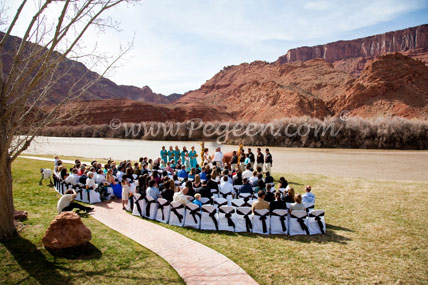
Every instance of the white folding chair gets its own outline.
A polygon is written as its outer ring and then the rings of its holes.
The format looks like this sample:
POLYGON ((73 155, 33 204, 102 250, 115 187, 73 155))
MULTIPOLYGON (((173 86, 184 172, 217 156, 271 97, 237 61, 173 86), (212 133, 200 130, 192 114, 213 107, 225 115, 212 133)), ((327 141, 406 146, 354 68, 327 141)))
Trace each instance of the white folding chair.
POLYGON ((251 220, 252 211, 250 207, 237 207, 235 213, 235 232, 252 232, 252 218, 251 220))
POLYGON ((258 210, 254 210, 254 213, 252 217, 253 231, 253 233, 265 234, 269 234, 270 228, 270 214, 269 210, 265 209, 262 209, 258 210))
POLYGON ((204 205, 202 206, 201 219, 201 227, 199 227, 203 230, 218 230, 217 210, 213 205, 204 205))
POLYGON ((203 205, 206 205, 211 204, 211 199, 206 197, 201 197, 201 201, 203 205))
POLYGON ((200 228, 201 220, 201 211, 198 205, 191 203, 187 203, 185 209, 186 207, 186 213, 184 225, 186 227, 190 227, 198 229, 200 228))
POLYGON ((184 224, 186 212, 185 210, 185 206, 180 202, 172 202, 171 205, 171 209, 169 221, 169 224, 182 227, 184 224))
POLYGON ((132 197, 134 201, 134 207, 133 205, 132 215, 143 217, 144 216, 143 212, 145 208, 145 203, 146 203, 144 198, 141 194, 137 193, 134 193, 132 197))
POLYGON ((307 220, 307 224, 309 232, 310 235, 323 234, 327 233, 326 232, 325 217, 324 218, 325 213, 324 210, 314 210, 310 212, 309 213, 307 220))
POLYGON ((229 206, 231 206, 232 198, 232 192, 228 191, 230 192, 223 192, 223 190, 220 190, 219 195, 220 198, 222 198, 226 199, 229 206))
POLYGON ((291 203, 287 202, 286 205, 287 209, 291 209, 290 208, 293 203, 291 203))
POLYGON ((288 212, 289 211, 285 210, 276 209, 271 212, 271 220, 270 218, 271 223, 270 230, 271 234, 287 234, 287 224, 288 212))
POLYGON ((222 207, 220 206, 225 206, 229 203, 228 202, 226 199, 222 198, 214 198, 213 201, 213 205, 217 208, 222 207))
POLYGON ((289 228, 288 226, 290 236, 297 235, 309 235, 309 232, 307 227, 307 223, 306 219, 307 215, 306 211, 300 210, 293 210, 289 215, 289 228))
POLYGON ((157 209, 158 205, 156 201, 150 196, 146 196, 145 201, 145 207, 143 211, 144 217, 146 217, 153 220, 156 218, 157 209))
POLYGON ((217 216, 218 218, 218 228, 219 230, 235 232, 235 207, 227 206, 222 206, 220 207, 219 207, 217 216))
POLYGON ((158 198, 158 205, 156 217, 156 220, 163 223, 168 223, 170 214, 171 208, 170 202, 165 199, 161 198, 158 198))
POLYGON ((109 200, 110 200, 113 195, 114 197, 113 188, 109 186, 106 188, 107 194, 107 195, 106 199, 109 200))

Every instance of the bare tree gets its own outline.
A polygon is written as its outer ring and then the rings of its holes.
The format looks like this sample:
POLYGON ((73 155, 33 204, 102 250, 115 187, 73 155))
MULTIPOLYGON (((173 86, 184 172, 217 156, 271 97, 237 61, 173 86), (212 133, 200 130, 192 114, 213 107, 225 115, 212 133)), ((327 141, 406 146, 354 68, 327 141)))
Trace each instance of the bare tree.
MULTIPOLYGON (((5 32, 0 34, 0 186, 0 240, 8 239, 15 234, 11 167, 14 160, 27 148, 43 127, 69 119, 71 112, 64 107, 68 101, 75 100, 87 92, 89 88, 99 80, 128 49, 122 50, 117 57, 109 59, 103 71, 95 76, 91 74, 80 74, 77 80, 74 76, 67 95, 59 100, 55 105, 49 108, 41 107, 55 95, 55 87, 64 80, 69 80, 72 63, 67 57, 79 58, 79 44, 82 40, 83 35, 92 27, 103 29, 107 27, 115 27, 113 20, 105 16, 105 12, 123 2, 130 3, 139 0, 41 0, 31 19, 22 19, 22 11, 28 5, 27 0, 23 0, 16 12, 7 24, 5 32), (21 20, 27 20, 28 24, 20 39, 12 36, 12 32, 17 29, 17 23, 21 20), (54 21, 50 22, 48 18, 53 9, 58 11, 54 21)), ((95 58, 94 64, 101 64, 106 62, 104 57, 99 57, 94 54, 95 58)))

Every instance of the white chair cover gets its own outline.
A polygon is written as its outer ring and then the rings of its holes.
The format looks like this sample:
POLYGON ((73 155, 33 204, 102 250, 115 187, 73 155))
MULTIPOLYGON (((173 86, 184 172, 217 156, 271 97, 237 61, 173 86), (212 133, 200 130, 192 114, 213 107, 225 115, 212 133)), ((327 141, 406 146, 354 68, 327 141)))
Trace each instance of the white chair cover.
POLYGON ((233 205, 231 206, 238 207, 251 207, 253 202, 252 200, 247 200, 247 201, 243 199, 233 199, 231 204, 233 205))
POLYGON ((270 230, 270 214, 269 210, 265 209, 261 209, 263 210, 255 210, 253 215, 252 217, 253 229, 253 233, 265 234, 269 234, 270 230))
POLYGON ((201 201, 203 205, 211 204, 211 199, 206 197, 201 197, 201 201))
POLYGON ((216 189, 210 189, 210 190, 212 194, 212 198, 218 198, 219 197, 218 193, 220 192, 216 189))
POLYGON ((235 231, 235 207, 227 206, 220 206, 218 210, 218 216, 217 214, 218 220, 218 224, 219 230, 230 231, 235 231))
POLYGON ((251 200, 252 198, 252 194, 248 193, 240 193, 238 197, 238 198, 242 199, 247 202, 251 200))
POLYGON ((227 200, 228 206, 231 206, 232 198, 233 200, 232 196, 232 192, 226 192, 228 191, 223 192, 223 190, 220 190, 220 192, 218 196, 227 200))
POLYGON ((171 210, 170 214, 169 223, 170 225, 174 225, 182 227, 184 224, 186 214, 185 207, 181 202, 172 202, 171 205, 171 210))
POLYGON ((201 227, 199 227, 203 230, 218 230, 217 210, 215 206, 209 205, 204 205, 202 206, 201 219, 201 227))
POLYGON ((100 203, 101 201, 100 193, 95 191, 95 190, 91 188, 92 189, 87 189, 86 191, 88 203, 91 204, 100 203))
POLYGON ((158 198, 158 205, 156 217, 156 220, 163 223, 168 223, 170 214, 171 208, 170 202, 165 199, 161 198, 158 198))
POLYGON ((235 232, 252 232, 252 218, 251 220, 252 211, 250 207, 238 207, 236 208, 235 217, 235 232))
POLYGON ((307 225, 309 230, 309 234, 312 235, 320 234, 324 234, 326 233, 325 216, 324 218, 325 213, 324 210, 314 210, 310 212, 309 213, 307 220, 307 225))
POLYGON ((85 189, 83 184, 79 183, 75 186, 75 191, 77 194, 77 196, 75 200, 83 202, 85 201, 85 197, 86 195, 85 193, 86 189, 85 189))
POLYGON ((217 208, 222 207, 220 206, 225 206, 229 203, 228 202, 226 199, 222 198, 214 198, 213 203, 213 205, 217 208))
POLYGON ((293 236, 294 235, 308 235, 309 233, 308 231, 306 218, 307 214, 306 211, 300 210, 295 210, 294 212, 293 210, 289 216, 289 235, 293 236))
POLYGON ((133 197, 134 203, 132 214, 136 216, 144 217, 142 216, 144 216, 143 212, 145 208, 146 203, 144 198, 138 193, 134 193, 132 197, 133 197))
POLYGON ((271 217, 270 222, 271 220, 271 226, 270 230, 271 234, 287 234, 287 228, 288 212, 289 211, 285 210, 276 209, 271 212, 271 217))
POLYGON ((107 194, 107 195, 106 199, 110 200, 113 195, 114 197, 113 188, 109 186, 109 187, 106 188, 107 194))
POLYGON ((303 203, 305 207, 305 208, 308 213, 314 210, 314 208, 315 204, 313 203, 303 203))
POLYGON ((150 196, 146 196, 145 201, 145 207, 143 210, 142 208, 144 217, 146 217, 153 220, 157 217, 156 216, 158 205, 156 201, 150 196))
POLYGON ((201 220, 201 210, 200 210, 198 205, 191 203, 187 203, 186 206, 186 213, 184 226, 187 227, 192 227, 198 229, 200 228, 201 220))

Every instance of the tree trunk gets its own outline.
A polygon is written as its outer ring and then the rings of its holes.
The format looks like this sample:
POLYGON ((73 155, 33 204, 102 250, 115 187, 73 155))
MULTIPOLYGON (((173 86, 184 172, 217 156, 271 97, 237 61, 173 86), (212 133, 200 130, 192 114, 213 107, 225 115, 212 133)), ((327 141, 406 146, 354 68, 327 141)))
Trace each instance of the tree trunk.
POLYGON ((4 240, 9 239, 15 235, 16 231, 14 221, 14 211, 12 191, 12 181, 11 164, 10 159, 7 155, 7 157, 0 157, 0 240, 4 240))

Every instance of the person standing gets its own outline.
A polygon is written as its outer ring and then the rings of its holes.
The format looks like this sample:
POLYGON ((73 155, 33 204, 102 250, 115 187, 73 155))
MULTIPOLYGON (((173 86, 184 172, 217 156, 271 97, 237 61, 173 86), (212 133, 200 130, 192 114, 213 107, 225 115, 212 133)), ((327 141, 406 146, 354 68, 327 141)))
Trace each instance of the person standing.
POLYGON ((253 167, 255 162, 255 157, 251 150, 251 148, 248 148, 248 157, 250 161, 250 166, 253 167))
POLYGON ((218 168, 222 169, 223 167, 223 152, 222 154, 221 149, 219 146, 216 150, 215 155, 214 153, 213 164, 215 164, 218 168))
POLYGON ((174 160, 174 153, 173 148, 174 147, 170 146, 168 152, 167 151, 168 158, 168 162, 172 162, 170 161, 174 160))
POLYGON ((262 172, 263 168, 264 160, 264 156, 262 152, 261 153, 261 148, 257 148, 257 157, 256 161, 257 163, 256 169, 259 169, 260 168, 262 172))
POLYGON ((195 152, 195 147, 193 146, 192 145, 191 150, 189 153, 190 163, 191 168, 196 168, 197 162, 197 158, 196 160, 197 154, 196 150, 195 152))
POLYGON ((266 153, 265 158, 265 171, 269 173, 271 173, 272 161, 273 163, 272 158, 272 156, 268 148, 266 148, 265 153, 266 153))
POLYGON ((186 158, 185 160, 186 157, 186 153, 187 155, 188 153, 186 146, 183 146, 183 149, 181 153, 181 159, 183 166, 185 163, 186 158))
POLYGON ((175 162, 176 162, 177 164, 180 159, 181 153, 178 146, 175 146, 174 155, 175 162))
POLYGON ((240 155, 239 160, 240 164, 239 165, 241 172, 244 172, 245 170, 245 163, 246 155, 243 150, 242 153, 240 155))
POLYGON ((236 167, 237 167, 238 159, 237 152, 235 151, 233 151, 233 154, 231 160, 231 168, 232 172, 237 170, 236 167))
POLYGON ((166 163, 167 161, 168 153, 165 147, 166 146, 162 146, 162 150, 160 151, 161 159, 166 163))

